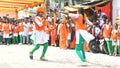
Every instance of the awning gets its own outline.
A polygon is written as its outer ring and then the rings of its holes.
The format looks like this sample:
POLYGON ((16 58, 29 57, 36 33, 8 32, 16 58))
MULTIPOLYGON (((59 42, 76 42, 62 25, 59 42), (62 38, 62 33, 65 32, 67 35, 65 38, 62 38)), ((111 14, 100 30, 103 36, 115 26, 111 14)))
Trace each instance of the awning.
POLYGON ((81 7, 85 9, 88 9, 92 7, 99 6, 103 4, 105 4, 109 2, 109 0, 104 0, 106 1, 97 1, 86 3, 85 3, 81 5, 70 6, 64 7, 65 10, 72 11, 77 11, 79 7, 80 9, 81 7))
POLYGON ((74 8, 71 6, 68 6, 64 7, 65 10, 70 11, 77 11, 79 9, 74 8))
POLYGON ((104 0, 106 1, 99 1, 95 2, 97 1, 93 2, 85 3, 81 5, 69 6, 64 7, 64 13, 66 11, 72 13, 70 12, 77 13, 77 11, 80 7, 81 8, 85 9, 85 14, 88 16, 89 20, 94 21, 96 20, 96 16, 94 7, 106 4, 110 1, 108 0, 104 0))
POLYGON ((44 3, 44 0, 0 0, 0 12, 1 10, 4 11, 17 11, 31 7, 35 6, 41 3, 44 3))

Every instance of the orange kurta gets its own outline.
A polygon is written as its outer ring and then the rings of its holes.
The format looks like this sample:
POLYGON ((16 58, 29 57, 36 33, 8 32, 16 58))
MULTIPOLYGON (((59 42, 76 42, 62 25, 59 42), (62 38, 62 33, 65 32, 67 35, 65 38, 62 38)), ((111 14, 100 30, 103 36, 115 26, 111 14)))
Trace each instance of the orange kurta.
POLYGON ((83 21, 83 17, 80 13, 79 17, 74 21, 76 21, 76 25, 75 26, 77 31, 79 29, 86 30, 86 23, 82 23, 83 21))
MULTIPOLYGON (((76 22, 75 28, 76 30, 87 30, 87 28, 86 28, 86 23, 83 23, 83 17, 82 14, 79 14, 79 17, 75 19, 75 22, 76 22)), ((76 45, 76 38, 74 38, 74 41, 73 41, 71 46, 73 46, 75 48, 75 45, 76 45)), ((86 18, 86 17, 85 17, 86 18)), ((76 35, 76 34, 75 35, 76 35)), ((76 37, 76 36, 75 36, 76 37)))
POLYGON ((55 43, 57 34, 56 28, 57 26, 56 25, 52 25, 51 32, 51 45, 56 45, 56 41, 55 43))
POLYGON ((19 24, 19 32, 24 32, 24 26, 22 22, 20 23, 19 24))
POLYGON ((109 38, 111 35, 112 26, 113 25, 109 24, 109 28, 107 30, 107 26, 106 23, 103 27, 103 34, 104 38, 109 38))
POLYGON ((19 27, 18 26, 14 26, 13 31, 14 34, 17 34, 18 32, 19 27))
POLYGON ((6 34, 10 34, 10 28, 9 23, 5 23, 3 27, 3 33, 6 34))
POLYGON ((35 19, 37 19, 41 22, 44 20, 44 17, 40 18, 41 17, 35 17, 34 21, 35 23, 35 29, 38 31, 40 31, 45 29, 45 23, 42 23, 44 25, 40 26, 35 22, 35 19))
POLYGON ((111 36, 113 40, 116 40, 117 38, 117 30, 113 30, 111 36))
POLYGON ((68 34, 68 31, 66 25, 67 22, 66 19, 63 19, 61 24, 60 25, 59 34, 60 32, 60 48, 66 49, 67 47, 68 34))

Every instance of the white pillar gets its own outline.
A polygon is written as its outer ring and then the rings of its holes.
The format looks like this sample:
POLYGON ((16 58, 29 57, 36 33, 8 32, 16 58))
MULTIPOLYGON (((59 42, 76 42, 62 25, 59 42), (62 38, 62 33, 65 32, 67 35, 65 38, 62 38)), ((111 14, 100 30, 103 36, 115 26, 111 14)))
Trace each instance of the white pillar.
POLYGON ((112 20, 113 24, 115 23, 115 19, 118 17, 120 17, 120 7, 119 3, 120 5, 120 0, 113 0, 112 5, 112 18, 113 22, 112 20))
POLYGON ((55 7, 55 0, 50 0, 50 7, 53 11, 55 7))
POLYGON ((69 5, 72 6, 72 0, 69 0, 69 5))

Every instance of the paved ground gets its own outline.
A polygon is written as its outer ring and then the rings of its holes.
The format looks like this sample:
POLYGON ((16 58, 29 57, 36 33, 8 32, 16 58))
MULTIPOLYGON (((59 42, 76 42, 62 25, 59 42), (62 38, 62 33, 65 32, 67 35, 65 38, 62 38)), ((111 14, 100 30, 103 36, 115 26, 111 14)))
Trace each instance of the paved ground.
POLYGON ((88 52, 86 52, 87 61, 86 63, 82 63, 79 59, 74 50, 67 49, 67 50, 60 49, 59 47, 51 47, 51 45, 48 49, 47 53, 46 54, 46 59, 47 57, 48 61, 41 61, 39 60, 42 50, 43 47, 41 46, 39 50, 34 53, 34 60, 30 60, 29 57, 29 51, 35 46, 31 45, 14 45, 8 46, 4 45, 0 45, 0 68, 120 68, 120 57, 116 57, 110 56, 103 54, 95 54, 88 52))

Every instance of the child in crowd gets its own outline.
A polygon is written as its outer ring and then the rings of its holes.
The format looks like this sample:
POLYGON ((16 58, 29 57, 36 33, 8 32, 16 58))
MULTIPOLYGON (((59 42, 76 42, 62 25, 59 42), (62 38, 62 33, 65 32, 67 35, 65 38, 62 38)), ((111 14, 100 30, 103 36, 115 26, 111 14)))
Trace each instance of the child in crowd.
POLYGON ((3 37, 5 40, 5 44, 8 45, 10 44, 10 39, 9 41, 10 36, 8 35, 10 35, 10 31, 11 29, 9 24, 9 20, 6 19, 4 24, 3 25, 2 29, 3 33, 3 37))
POLYGON ((13 27, 13 42, 14 44, 18 44, 18 30, 19 28, 17 23, 15 23, 13 27))
POLYGON ((112 39, 113 51, 114 51, 113 55, 116 56, 117 54, 117 50, 118 48, 118 53, 120 56, 120 30, 118 28, 118 24, 115 24, 115 29, 112 30, 112 39))
POLYGON ((107 19, 106 18, 105 23, 102 28, 103 30, 103 37, 104 37, 107 44, 107 48, 110 56, 111 54, 112 56, 112 46, 111 35, 112 27, 111 22, 107 19))

